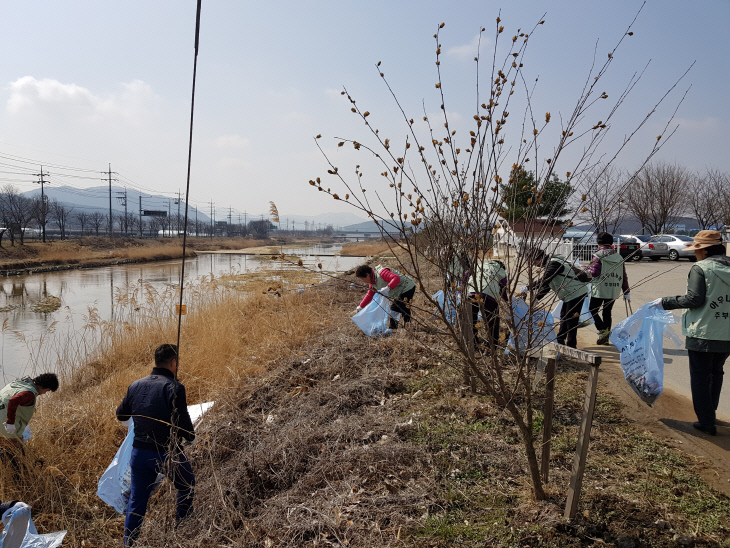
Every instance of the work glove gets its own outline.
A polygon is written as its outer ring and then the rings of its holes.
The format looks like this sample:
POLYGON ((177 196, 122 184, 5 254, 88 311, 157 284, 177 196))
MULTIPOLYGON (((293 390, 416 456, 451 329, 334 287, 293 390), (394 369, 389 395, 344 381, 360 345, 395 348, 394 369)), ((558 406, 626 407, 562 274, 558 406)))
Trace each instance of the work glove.
POLYGON ((660 298, 655 300, 650 303, 650 307, 655 307, 663 310, 664 308, 662 304, 662 298, 660 298))
POLYGON ((388 286, 387 286, 380 290, 380 293, 384 296, 388 296, 389 293, 391 288, 388 286))
POLYGON ((630 296, 630 292, 625 292, 623 295, 623 297, 626 302, 630 302, 631 300, 630 296))
POLYGON ((5 429, 5 431, 9 434, 15 434, 16 432, 16 426, 13 424, 2 423, 5 429))
POLYGON ((527 294, 529 291, 529 287, 525 285, 520 288, 520 293, 523 294, 527 294))

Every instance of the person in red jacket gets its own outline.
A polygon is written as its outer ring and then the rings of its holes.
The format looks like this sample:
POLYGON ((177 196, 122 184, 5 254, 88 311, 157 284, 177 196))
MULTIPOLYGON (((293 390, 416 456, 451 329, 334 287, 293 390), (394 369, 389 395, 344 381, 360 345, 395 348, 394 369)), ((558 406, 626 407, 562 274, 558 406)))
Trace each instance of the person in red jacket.
MULTIPOLYGON (((411 316, 410 303, 413 298, 416 287, 415 282, 408 276, 394 269, 390 269, 379 265, 373 269, 368 265, 361 265, 356 271, 355 275, 363 284, 367 284, 369 289, 356 310, 356 314, 371 302, 377 291, 391 300, 391 311, 402 314, 405 325, 410 322, 411 316)), ((391 317, 389 321, 389 329, 397 329, 399 323, 391 317)))

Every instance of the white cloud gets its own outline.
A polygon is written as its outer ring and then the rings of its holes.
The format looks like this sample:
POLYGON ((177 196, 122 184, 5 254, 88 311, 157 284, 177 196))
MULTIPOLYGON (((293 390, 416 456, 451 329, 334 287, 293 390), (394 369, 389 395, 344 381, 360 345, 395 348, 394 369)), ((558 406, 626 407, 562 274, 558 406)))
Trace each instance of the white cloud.
POLYGON ((701 119, 679 118, 675 118, 672 125, 679 124, 679 130, 687 130, 697 132, 704 132, 719 129, 721 125, 721 121, 715 117, 706 117, 701 119))
POLYGON ((250 144, 250 139, 241 136, 236 134, 231 134, 227 135, 224 135, 214 139, 213 144, 216 148, 227 149, 242 149, 248 147, 250 144))
POLYGON ((107 95, 96 95, 88 89, 75 84, 66 84, 53 79, 37 79, 31 76, 25 76, 11 83, 9 87, 10 93, 6 105, 6 112, 12 116, 40 115, 44 117, 63 118, 71 118, 76 121, 91 123, 97 123, 101 121, 110 121, 109 117, 135 125, 142 125, 154 111, 152 107, 158 98, 149 85, 139 80, 121 84, 121 90, 107 95))
MULTIPOLYGON (((455 46, 447 49, 446 54, 456 57, 463 58, 472 58, 476 56, 479 48, 479 35, 477 34, 470 43, 460 46, 455 46)), ((484 41, 483 41, 481 46, 482 50, 486 49, 484 41)))

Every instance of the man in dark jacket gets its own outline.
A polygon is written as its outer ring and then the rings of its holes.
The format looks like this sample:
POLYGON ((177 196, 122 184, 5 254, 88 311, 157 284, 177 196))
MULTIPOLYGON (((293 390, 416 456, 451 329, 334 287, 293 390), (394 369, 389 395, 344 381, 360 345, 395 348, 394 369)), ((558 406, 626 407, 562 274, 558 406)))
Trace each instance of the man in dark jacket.
POLYGON ((182 448, 182 441, 194 441, 194 430, 187 408, 185 387, 176 380, 178 361, 177 346, 169 344, 163 344, 155 350, 155 366, 150 375, 131 384, 123 401, 116 411, 119 421, 134 420, 134 440, 130 458, 131 476, 131 491, 126 514, 124 532, 124 547, 131 547, 141 530, 149 498, 153 490, 157 475, 164 470, 178 491, 176 521, 182 520, 192 512, 195 478, 191 466, 182 448))

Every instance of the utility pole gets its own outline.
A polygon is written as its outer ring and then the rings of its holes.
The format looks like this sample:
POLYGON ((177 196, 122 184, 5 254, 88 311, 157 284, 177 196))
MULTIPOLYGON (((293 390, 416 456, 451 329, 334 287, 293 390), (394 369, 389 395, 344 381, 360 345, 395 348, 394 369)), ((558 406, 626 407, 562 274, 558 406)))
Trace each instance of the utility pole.
POLYGON ((211 220, 211 238, 215 237, 214 236, 215 230, 214 209, 214 205, 213 201, 210 202, 211 220))
POLYGON ((177 231, 177 235, 179 238, 180 228, 180 207, 181 199, 180 190, 178 190, 178 197, 176 201, 176 203, 178 207, 176 223, 177 231))
POLYGON ((228 236, 230 237, 232 229, 232 208, 233 207, 229 206, 228 221, 229 222, 228 229, 228 236))
POLYGON ((46 198, 44 192, 44 185, 47 181, 44 180, 44 175, 42 166, 41 165, 40 173, 35 175, 39 177, 39 181, 34 182, 41 185, 41 212, 42 240, 44 244, 46 241, 46 225, 47 209, 46 198))
POLYGON ((142 196, 140 193, 139 198, 139 235, 141 239, 143 237, 142 212, 142 196))
POLYGON ((127 202, 127 191, 125 187, 124 192, 117 191, 117 198, 118 202, 124 206, 124 219, 123 223, 124 231, 125 236, 128 236, 128 225, 127 202))
POLYGON ((109 235, 113 240, 113 228, 112 205, 112 174, 116 174, 116 172, 111 172, 111 167, 109 162, 108 172, 101 172, 107 176, 107 178, 101 180, 106 180, 108 177, 109 191, 109 235))
POLYGON ((195 211, 195 234, 197 238, 199 234, 198 233, 198 212, 197 207, 194 207, 195 211))

